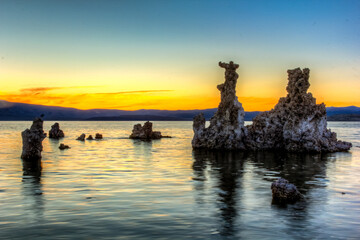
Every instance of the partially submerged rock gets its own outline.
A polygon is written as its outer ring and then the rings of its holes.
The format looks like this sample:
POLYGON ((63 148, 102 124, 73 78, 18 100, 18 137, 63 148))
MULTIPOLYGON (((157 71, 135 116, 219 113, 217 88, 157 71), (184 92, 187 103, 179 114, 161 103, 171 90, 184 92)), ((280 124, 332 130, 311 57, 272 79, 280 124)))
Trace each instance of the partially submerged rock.
POLYGON ((93 139, 92 135, 90 135, 85 139, 88 140, 93 140, 94 138, 93 139))
POLYGON ((294 184, 289 183, 286 179, 280 178, 278 180, 272 183, 271 187, 272 193, 273 203, 294 203, 299 200, 303 200, 304 199, 303 195, 299 192, 294 184))
POLYGON ((131 139, 141 139, 146 140, 159 139, 165 137, 169 137, 167 136, 163 136, 162 137, 161 132, 152 130, 152 123, 148 121, 147 122, 146 121, 142 127, 141 124, 138 124, 134 125, 134 127, 132 131, 132 134, 128 137, 131 139))
POLYGON ((210 120, 210 126, 205 129, 205 119, 202 113, 196 116, 195 116, 193 124, 194 136, 192 142, 192 146, 195 148, 222 149, 240 149, 245 150, 244 138, 247 130, 244 126, 244 110, 236 95, 236 86, 238 75, 235 70, 240 66, 231 61, 230 64, 219 62, 220 67, 225 68, 225 82, 217 86, 218 89, 221 93, 221 101, 215 114, 210 120))
POLYGON ((23 146, 21 158, 24 160, 33 160, 33 161, 41 159, 41 153, 43 149, 42 142, 46 135, 43 130, 43 121, 41 118, 38 118, 34 119, 33 123, 30 129, 27 129, 21 133, 22 136, 23 146))
POLYGON ((96 132, 95 139, 100 140, 98 139, 103 139, 103 138, 102 134, 98 133, 97 134, 96 132))
POLYGON ((61 143, 59 147, 60 150, 69 149, 70 147, 69 146, 64 144, 65 143, 61 143))
POLYGON ((60 124, 56 122, 55 124, 51 126, 51 130, 49 132, 49 138, 57 139, 62 138, 65 136, 63 131, 60 129, 59 125, 60 124))
POLYGON ((345 151, 350 149, 352 144, 347 142, 337 141, 336 134, 327 129, 326 109, 324 104, 316 104, 316 99, 307 91, 310 85, 309 80, 309 69, 303 69, 297 68, 292 70, 288 70, 288 85, 286 89, 288 93, 286 97, 280 98, 278 104, 270 111, 261 113, 253 119, 253 124, 248 127, 249 133, 246 139, 247 148, 254 150, 283 149, 290 152, 326 152, 345 151))
POLYGON ((86 135, 83 133, 75 140, 84 141, 85 141, 85 139, 86 135))

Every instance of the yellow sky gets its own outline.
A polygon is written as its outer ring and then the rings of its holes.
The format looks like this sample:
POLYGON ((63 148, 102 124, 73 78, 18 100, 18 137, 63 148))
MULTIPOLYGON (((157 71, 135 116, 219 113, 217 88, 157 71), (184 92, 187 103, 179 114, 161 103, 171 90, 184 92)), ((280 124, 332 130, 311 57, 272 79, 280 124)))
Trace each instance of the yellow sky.
MULTIPOLYGON (((203 65, 197 73, 193 68, 187 69, 182 68, 152 69, 143 68, 139 70, 135 68, 113 70, 109 69, 91 69, 87 71, 63 72, 53 68, 46 69, 26 69, 22 72, 9 68, 2 77, 7 84, 2 84, 2 90, 0 94, 0 99, 15 102, 53 106, 70 107, 82 109, 95 109, 93 108, 130 110, 145 109, 158 109, 179 110, 214 108, 218 106, 220 99, 220 92, 216 89, 216 85, 224 81, 224 70, 213 64, 207 72, 203 65)), ((277 102, 279 97, 286 96, 285 88, 287 83, 286 70, 263 69, 263 73, 240 68, 237 90, 238 98, 246 111, 259 111, 270 110, 277 102)), ((324 102, 328 106, 344 106, 355 105, 360 106, 360 98, 357 97, 359 88, 356 84, 352 85, 348 82, 337 80, 345 74, 334 71, 319 71, 315 70, 310 72, 310 90, 319 103, 324 102)))

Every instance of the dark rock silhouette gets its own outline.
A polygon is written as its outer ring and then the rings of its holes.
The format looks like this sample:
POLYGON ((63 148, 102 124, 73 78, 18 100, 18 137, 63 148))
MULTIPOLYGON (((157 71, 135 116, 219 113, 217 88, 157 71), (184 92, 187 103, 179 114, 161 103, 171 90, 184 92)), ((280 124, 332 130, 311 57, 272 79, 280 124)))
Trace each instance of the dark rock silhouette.
POLYGON ((241 149, 245 150, 244 138, 247 130, 244 126, 244 110, 236 95, 236 86, 238 75, 235 70, 240 66, 231 62, 228 64, 219 62, 219 66, 225 69, 225 82, 217 86, 218 89, 221 93, 221 101, 215 114, 210 120, 210 126, 205 129, 205 119, 202 113, 196 116, 195 116, 193 124, 194 136, 192 142, 192 146, 195 148, 224 149, 241 149))
POLYGON ((85 141, 85 139, 86 135, 83 133, 75 140, 84 141, 85 141))
POLYGON ((98 139, 103 139, 103 138, 102 134, 98 133, 95 134, 95 139, 100 140, 98 139))
POLYGON ((146 121, 142 127, 141 124, 138 124, 134 125, 132 132, 132 134, 128 137, 131 139, 139 139, 146 140, 159 139, 165 137, 170 137, 168 136, 163 136, 162 137, 161 132, 152 130, 152 123, 148 121, 147 122, 146 121))
POLYGON ((89 135, 86 139, 87 140, 93 140, 95 139, 91 136, 93 135, 89 135))
POLYGON ((273 182, 271 186, 273 201, 273 203, 295 203, 296 201, 304 199, 303 195, 299 192, 294 184, 290 184, 286 179, 280 178, 277 181, 273 182))
POLYGON ((23 148, 21 158, 24 160, 31 160, 33 161, 41 159, 41 153, 43 149, 42 142, 46 135, 43 130, 43 121, 41 118, 37 118, 35 119, 34 119, 33 123, 30 129, 27 129, 21 133, 22 137, 23 144, 23 148))
POLYGON ((69 149, 70 147, 69 146, 64 144, 65 143, 61 143, 59 147, 60 150, 69 149))
POLYGON ((205 129, 205 117, 201 114, 196 116, 193 123, 194 135, 192 142, 193 148, 221 149, 254 150, 285 150, 289 152, 327 152, 346 151, 350 149, 353 144, 337 140, 336 134, 327 129, 326 109, 324 104, 316 104, 316 100, 311 93, 307 93, 309 86, 309 69, 305 68, 303 71, 299 68, 288 70, 288 76, 287 96, 280 99, 277 105, 270 111, 261 113, 253 119, 253 124, 244 128, 244 111, 241 104, 237 99, 235 89, 238 76, 235 71, 239 66, 231 62, 227 64, 219 62, 219 66, 226 69, 225 76, 225 83, 218 85, 218 88, 221 92, 221 101, 219 105, 218 110, 210 120, 210 126, 205 129))
POLYGON ((352 144, 347 142, 337 141, 336 134, 327 129, 326 109, 324 104, 316 104, 316 100, 311 93, 306 93, 310 85, 309 80, 309 69, 303 69, 297 68, 292 70, 288 70, 288 84, 286 89, 288 93, 286 97, 280 98, 278 104, 270 111, 261 113, 253 119, 253 124, 248 127, 249 133, 246 139, 247 147, 252 150, 283 149, 290 152, 326 152, 345 151, 350 149, 352 144))
POLYGON ((51 130, 49 132, 49 138, 57 139, 62 138, 65 136, 63 131, 60 129, 59 125, 60 124, 56 122, 55 124, 51 126, 51 130))

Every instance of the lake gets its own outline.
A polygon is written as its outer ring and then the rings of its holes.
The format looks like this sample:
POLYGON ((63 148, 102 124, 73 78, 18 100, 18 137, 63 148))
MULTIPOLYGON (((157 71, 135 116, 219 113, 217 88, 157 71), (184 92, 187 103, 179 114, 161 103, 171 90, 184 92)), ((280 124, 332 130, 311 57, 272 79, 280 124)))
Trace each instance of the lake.
MULTIPOLYGON (((276 152, 260 152, 256 153, 193 151, 191 145, 192 133, 192 122, 154 122, 154 129, 174 137, 148 142, 127 139, 135 122, 85 122, 59 121, 61 128, 67 136, 59 141, 47 138, 43 141, 42 170, 25 172, 20 157, 22 148, 21 131, 30 127, 31 122, 0 122, 0 238, 9 239, 70 239, 277 239, 355 239, 360 237, 360 122, 329 122, 327 126, 337 133, 339 139, 352 142, 353 146, 350 152, 323 154, 288 154, 276 152), (285 206, 271 205, 271 183, 279 177, 283 177, 294 183, 307 201, 285 206), (94 135, 98 132, 103 134, 104 140, 79 142, 74 139, 82 133, 94 135), (72 148, 62 151, 57 148, 61 142, 72 148)), ((45 132, 49 131, 53 121, 44 121, 45 132)))

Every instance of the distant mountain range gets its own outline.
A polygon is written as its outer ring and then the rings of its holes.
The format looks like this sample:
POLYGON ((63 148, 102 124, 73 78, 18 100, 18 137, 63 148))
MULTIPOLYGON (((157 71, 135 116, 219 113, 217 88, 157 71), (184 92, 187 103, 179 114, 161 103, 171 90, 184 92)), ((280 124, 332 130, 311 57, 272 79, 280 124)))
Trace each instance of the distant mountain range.
MULTIPOLYGON (((145 110, 145 109, 133 111, 117 110, 101 109, 81 110, 73 108, 69 108, 17 103, 0 100, 0 121, 27 120, 32 120, 44 113, 44 120, 78 120, 101 121, 144 121, 148 120, 157 121, 191 121, 196 114, 203 112, 206 119, 210 119, 213 116, 217 109, 217 108, 200 110, 177 110, 173 111, 167 110, 145 110)), ((328 121, 360 121, 360 107, 352 106, 348 107, 328 107, 327 111, 328 121)), ((245 112, 245 120, 250 121, 261 112, 259 111, 255 111, 253 112, 245 112)))

